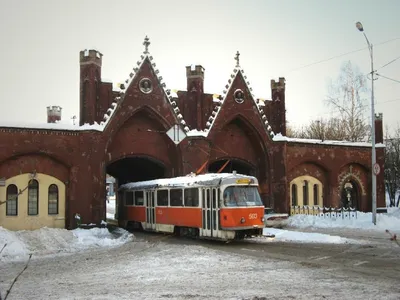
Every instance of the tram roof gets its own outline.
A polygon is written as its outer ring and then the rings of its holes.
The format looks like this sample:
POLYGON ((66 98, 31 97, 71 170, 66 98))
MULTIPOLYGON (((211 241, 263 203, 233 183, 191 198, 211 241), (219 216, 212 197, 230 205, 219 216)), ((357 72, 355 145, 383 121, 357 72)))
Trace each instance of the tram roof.
POLYGON ((202 186, 204 185, 211 186, 220 184, 220 180, 227 181, 230 183, 235 183, 239 179, 245 178, 252 179, 253 184, 257 184, 258 180, 253 176, 239 174, 227 173, 208 173, 206 174, 194 175, 190 175, 178 177, 170 178, 165 178, 153 180, 136 182, 127 183, 120 186, 120 190, 133 189, 151 188, 166 187, 182 187, 182 188, 202 186))

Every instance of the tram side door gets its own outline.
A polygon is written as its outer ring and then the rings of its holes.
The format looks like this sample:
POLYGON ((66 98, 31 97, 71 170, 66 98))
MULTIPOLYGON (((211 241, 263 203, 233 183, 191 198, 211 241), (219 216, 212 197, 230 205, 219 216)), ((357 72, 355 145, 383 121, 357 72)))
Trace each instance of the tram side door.
POLYGON ((203 236, 213 237, 217 237, 219 228, 218 223, 219 223, 218 216, 218 203, 217 199, 218 199, 217 195, 218 189, 216 188, 207 188, 203 190, 202 213, 202 221, 203 219, 202 226, 203 236))
POLYGON ((155 225, 155 206, 154 191, 146 191, 146 228, 148 229, 152 229, 154 230, 156 226, 155 225))
POLYGON ((219 202, 219 188, 212 188, 211 191, 211 216, 211 224, 212 228, 211 229, 212 233, 211 237, 218 237, 219 233, 219 202))

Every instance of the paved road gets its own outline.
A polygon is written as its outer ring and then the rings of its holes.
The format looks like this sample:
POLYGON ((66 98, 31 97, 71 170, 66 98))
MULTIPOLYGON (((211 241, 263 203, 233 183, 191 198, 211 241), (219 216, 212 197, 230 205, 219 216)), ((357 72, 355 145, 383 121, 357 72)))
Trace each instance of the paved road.
MULTIPOLYGON (((156 299, 235 299, 239 300, 272 299, 361 299, 400 299, 400 248, 391 243, 353 244, 330 245, 326 244, 305 244, 269 241, 265 239, 255 239, 226 244, 221 242, 187 239, 159 234, 135 232, 136 240, 117 248, 86 251, 71 256, 67 255, 32 260, 28 268, 17 281, 8 299, 156 299)), ((24 262, 0 264, 0 290, 4 293, 12 281, 24 266, 24 262)))
MULTIPOLYGON (((390 242, 380 243, 376 243, 375 238, 371 238, 371 244, 327 244, 305 243, 269 242, 267 238, 261 239, 247 240, 225 244, 220 242, 200 240, 192 240, 175 237, 170 237, 165 242, 176 244, 198 244, 211 249, 232 253, 243 254, 248 256, 285 261, 294 262, 302 266, 306 266, 312 268, 321 268, 333 270, 341 270, 350 276, 364 276, 379 277, 379 280, 384 280, 393 281, 397 286, 400 279, 400 247, 386 238, 390 242)), ((140 238, 149 236, 149 233, 134 233, 140 238)), ((363 237, 364 243, 367 239, 367 235, 363 237)))

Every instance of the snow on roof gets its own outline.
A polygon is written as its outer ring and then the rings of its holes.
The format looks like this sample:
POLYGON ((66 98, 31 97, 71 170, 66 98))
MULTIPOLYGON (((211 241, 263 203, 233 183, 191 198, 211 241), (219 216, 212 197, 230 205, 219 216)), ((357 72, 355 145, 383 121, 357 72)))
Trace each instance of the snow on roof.
POLYGON ((114 82, 110 79, 106 78, 102 78, 101 81, 103 83, 112 83, 114 82))
POLYGON ((207 132, 202 130, 193 129, 186 133, 187 136, 200 136, 207 137, 207 132))
POLYGON ((89 131, 87 130, 103 131, 103 126, 96 123, 92 125, 86 124, 82 125, 82 126, 70 124, 64 122, 54 123, 39 123, 19 122, 3 122, 0 124, 0 128, 12 128, 35 129, 40 129, 68 131, 89 131))
MULTIPOLYGON (((89 48, 88 48, 84 50, 82 51, 84 51, 84 55, 87 56, 89 56, 89 51, 96 51, 98 54, 103 55, 96 47, 91 47, 89 48)), ((96 57, 100 58, 99 56, 96 57)))
POLYGON ((214 185, 219 184, 220 180, 227 179, 235 179, 246 178, 253 179, 255 183, 258 183, 257 179, 252 176, 230 173, 210 173, 198 175, 190 174, 186 176, 158 179, 146 181, 128 183, 120 186, 120 190, 131 189, 152 188, 163 187, 186 187, 195 186, 200 184, 207 185, 214 185))
POLYGON ((178 98, 178 93, 177 95, 178 90, 174 89, 172 90, 170 90, 170 96, 173 98, 178 98))
MULTIPOLYGON (((282 141, 296 143, 306 143, 310 144, 329 145, 344 146, 363 147, 372 147, 372 143, 362 142, 354 142, 344 141, 326 140, 314 139, 310 139, 292 138, 284 136, 280 133, 273 137, 273 141, 277 141, 278 142, 282 141)), ((383 148, 386 146, 385 145, 381 143, 377 143, 376 146, 378 148, 383 148)))

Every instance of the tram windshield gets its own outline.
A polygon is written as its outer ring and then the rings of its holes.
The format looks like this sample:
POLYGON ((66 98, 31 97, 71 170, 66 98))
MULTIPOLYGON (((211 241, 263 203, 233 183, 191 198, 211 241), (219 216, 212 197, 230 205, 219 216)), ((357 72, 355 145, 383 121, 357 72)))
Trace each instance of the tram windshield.
POLYGON ((253 186, 229 186, 224 190, 223 197, 223 203, 225 207, 249 206, 259 206, 263 205, 257 187, 253 186))

